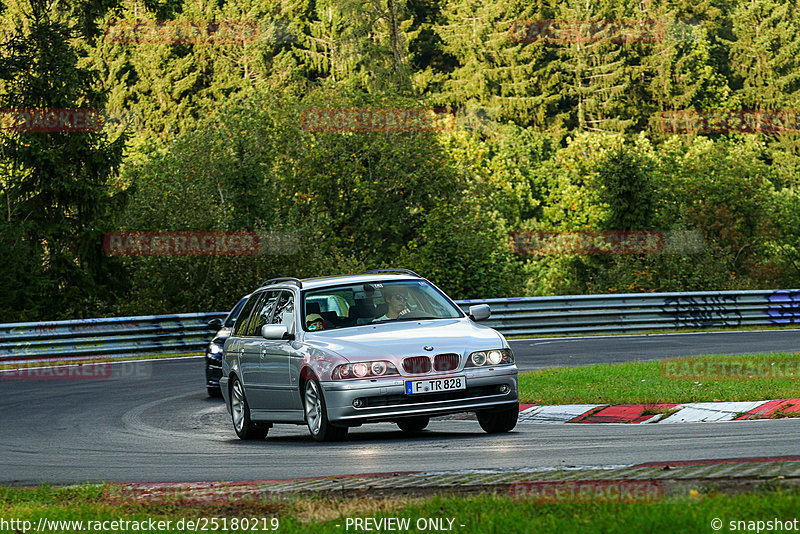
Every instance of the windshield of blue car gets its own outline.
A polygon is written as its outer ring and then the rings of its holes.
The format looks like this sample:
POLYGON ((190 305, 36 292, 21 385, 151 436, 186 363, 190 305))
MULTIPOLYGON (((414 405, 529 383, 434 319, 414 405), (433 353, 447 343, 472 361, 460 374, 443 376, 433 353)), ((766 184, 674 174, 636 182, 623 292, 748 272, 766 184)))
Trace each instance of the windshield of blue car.
POLYGON ((248 295, 240 300, 234 307, 225 319, 223 323, 223 327, 232 328, 234 325, 239 313, 247 300, 248 295))
POLYGON ((304 298, 304 315, 303 328, 309 331, 337 329, 365 325, 424 319, 447 319, 463 317, 463 313, 455 306, 438 290, 426 281, 418 280, 393 281, 355 284, 307 291, 304 298))

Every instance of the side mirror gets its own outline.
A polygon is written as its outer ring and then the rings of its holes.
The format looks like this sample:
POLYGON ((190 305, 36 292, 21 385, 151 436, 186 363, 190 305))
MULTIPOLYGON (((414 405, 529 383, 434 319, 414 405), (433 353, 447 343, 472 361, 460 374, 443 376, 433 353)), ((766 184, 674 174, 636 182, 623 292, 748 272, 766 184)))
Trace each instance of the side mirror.
POLYGON ((263 325, 261 329, 261 335, 266 339, 279 340, 288 339, 292 339, 295 337, 288 333, 287 325, 277 324, 270 324, 268 325, 263 325))
POLYGON ((210 328, 219 330, 223 327, 223 323, 221 318, 216 318, 211 320, 207 323, 210 328))
POLYGON ((472 320, 476 321, 480 321, 490 318, 491 312, 489 305, 482 304, 478 305, 470 306, 468 315, 472 320))

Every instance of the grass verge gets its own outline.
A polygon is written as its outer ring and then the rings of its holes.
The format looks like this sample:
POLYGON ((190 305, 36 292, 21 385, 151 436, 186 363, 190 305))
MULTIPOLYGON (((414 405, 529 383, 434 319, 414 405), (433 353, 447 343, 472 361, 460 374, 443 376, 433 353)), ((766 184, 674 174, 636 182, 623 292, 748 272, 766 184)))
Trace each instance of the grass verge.
MULTIPOLYGON (((169 532, 204 531, 200 529, 174 528, 178 522, 203 518, 227 518, 228 532, 242 530, 230 528, 233 518, 265 518, 267 526, 279 525, 278 531, 284 533, 339 533, 357 530, 346 526, 347 518, 409 518, 411 528, 401 531, 420 532, 418 521, 432 519, 448 524, 448 519, 453 520, 451 531, 466 534, 474 533, 653 532, 711 532, 712 520, 719 519, 728 532, 729 521, 788 521, 796 517, 800 496, 798 488, 776 489, 733 495, 717 494, 710 490, 692 491, 686 496, 665 497, 661 502, 634 504, 603 502, 575 502, 541 503, 525 500, 515 500, 504 494, 484 494, 469 496, 434 496, 421 498, 381 497, 345 499, 325 497, 295 497, 242 504, 219 504, 194 506, 129 502, 113 505, 103 499, 103 486, 81 486, 76 488, 60 489, 45 487, 34 489, 0 488, 0 518, 6 520, 28 521, 37 526, 41 517, 49 520, 82 521, 84 530, 89 521, 111 521, 123 519, 129 521, 171 521, 171 528, 157 530, 145 528, 137 532, 169 532)), ((62 525, 58 532, 79 532, 75 525, 71 528, 62 525)), ((390 532, 398 530, 375 529, 371 532, 390 532)), ((208 527, 207 532, 224 531, 208 527)))
POLYGON ((520 402, 532 404, 662 404, 722 401, 747 401, 800 398, 800 354, 773 353, 774 354, 730 356, 726 355, 709 355, 650 362, 636 362, 617 364, 599 364, 574 368, 555 368, 521 374, 519 378, 520 402))

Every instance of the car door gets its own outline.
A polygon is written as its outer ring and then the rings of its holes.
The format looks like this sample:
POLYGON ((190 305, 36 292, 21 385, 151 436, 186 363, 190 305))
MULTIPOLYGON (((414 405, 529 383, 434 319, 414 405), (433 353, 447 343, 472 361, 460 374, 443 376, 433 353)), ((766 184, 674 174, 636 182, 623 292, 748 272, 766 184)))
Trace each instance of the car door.
MULTIPOLYGON (((276 340, 261 339, 262 351, 261 360, 268 405, 264 408, 273 411, 284 411, 296 408, 293 404, 292 390, 293 386, 290 380, 290 368, 289 361, 292 348, 292 341, 288 339, 276 340)), ((294 335, 295 331, 295 299, 293 293, 288 290, 283 290, 277 299, 270 320, 271 324, 285 325, 289 334, 294 335)))
POLYGON ((242 365, 248 363, 243 361, 243 347, 248 324, 255 307, 259 300, 263 297, 263 293, 254 293, 248 298, 237 319, 233 327, 232 334, 225 344, 225 353, 224 358, 228 361, 231 368, 238 367, 239 376, 244 384, 244 379, 242 375, 242 365))
POLYGON ((279 291, 264 291, 256 305, 247 325, 241 345, 241 366, 247 399, 251 409, 258 410, 266 409, 269 404, 267 384, 263 362, 263 349, 262 345, 265 340, 261 335, 261 327, 269 322, 269 318, 279 294, 279 291))

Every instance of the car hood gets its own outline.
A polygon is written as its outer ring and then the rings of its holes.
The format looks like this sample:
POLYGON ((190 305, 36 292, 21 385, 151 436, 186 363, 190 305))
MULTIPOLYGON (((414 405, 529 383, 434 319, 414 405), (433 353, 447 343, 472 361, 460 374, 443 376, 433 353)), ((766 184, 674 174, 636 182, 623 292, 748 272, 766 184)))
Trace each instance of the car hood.
POLYGON ((224 341, 230 337, 232 332, 232 328, 228 327, 224 327, 217 331, 212 340, 213 343, 224 344, 224 341))
POLYGON ((400 358, 412 355, 451 353, 466 355, 474 351, 504 348, 507 344, 502 336, 496 331, 488 327, 476 324, 469 319, 445 319, 443 320, 425 320, 369 325, 319 332, 307 335, 306 342, 315 347, 334 352, 351 361, 366 360, 380 358, 400 358), (426 345, 434 349, 429 351, 425 350, 426 345))

